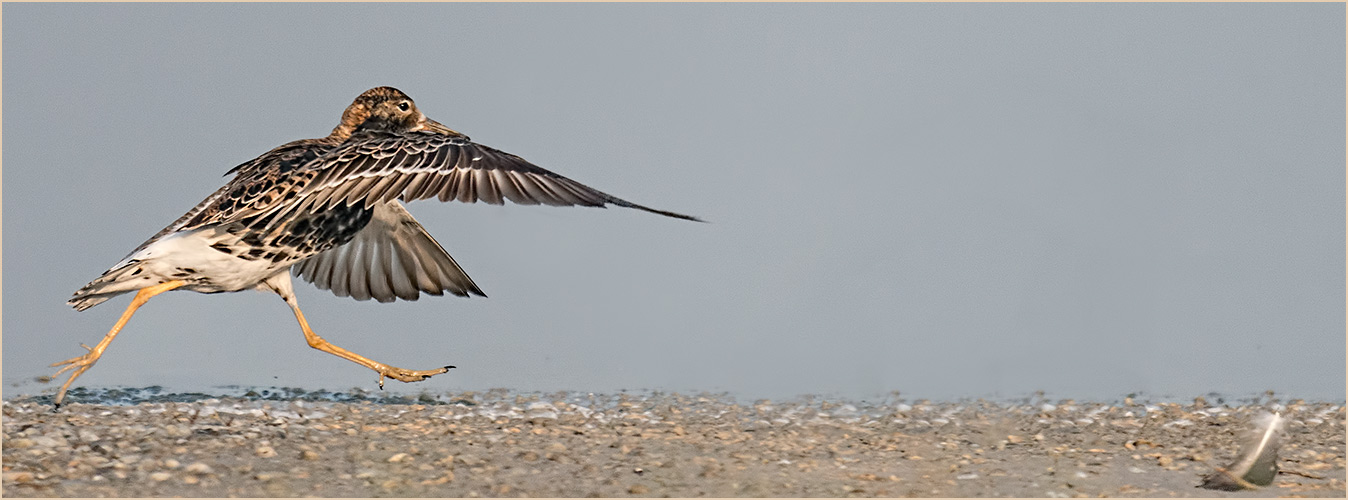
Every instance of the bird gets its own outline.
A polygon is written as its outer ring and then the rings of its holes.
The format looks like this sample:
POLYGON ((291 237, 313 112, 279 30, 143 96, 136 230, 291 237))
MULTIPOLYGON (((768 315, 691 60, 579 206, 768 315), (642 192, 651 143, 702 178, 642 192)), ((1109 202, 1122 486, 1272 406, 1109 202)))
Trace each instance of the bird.
POLYGON ((690 221, 705 222, 696 217, 652 208, 623 200, 532 164, 521 157, 470 141, 469 137, 427 117, 407 94, 387 85, 362 92, 343 112, 340 122, 327 137, 291 141, 226 171, 227 183, 74 294, 66 303, 81 312, 119 295, 136 292, 128 307, 96 346, 81 345, 87 353, 50 365, 61 368, 51 378, 71 373, 53 400, 58 410, 71 384, 98 361, 138 308, 158 294, 174 290, 214 293, 259 290, 277 293, 291 309, 309 346, 377 371, 380 389, 386 377, 404 382, 420 381, 451 370, 452 365, 426 370, 408 370, 376 361, 334 345, 313 332, 298 305, 290 274, 338 296, 377 301, 416 300, 421 295, 487 296, 459 265, 404 207, 403 202, 427 199, 503 205, 505 200, 524 205, 625 207, 690 221))

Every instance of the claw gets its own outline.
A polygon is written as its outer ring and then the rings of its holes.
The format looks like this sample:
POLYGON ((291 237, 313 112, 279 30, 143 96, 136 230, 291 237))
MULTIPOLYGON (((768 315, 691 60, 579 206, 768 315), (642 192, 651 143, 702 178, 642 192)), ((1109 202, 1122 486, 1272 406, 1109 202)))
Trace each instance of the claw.
MULTIPOLYGON (((62 361, 50 364, 49 366, 53 367, 62 365, 70 365, 86 357, 88 355, 82 355, 62 361)), ((90 353, 94 352, 93 348, 81 342, 80 346, 86 349, 90 353)), ((67 368, 62 369, 62 372, 70 368, 69 366, 65 367, 67 368)), ((57 372, 57 374, 61 373, 61 372, 57 372)), ((53 374, 53 379, 55 376, 53 374)))
POLYGON ((73 360, 65 362, 66 366, 65 366, 51 376, 51 378, 55 379, 63 373, 76 368, 77 365, 73 363, 73 360))
POLYGON ((53 367, 64 365, 69 365, 77 361, 84 356, 79 356, 77 357, 62 361, 53 363, 48 366, 53 367))
POLYGON ((384 381, 385 375, 381 372, 379 377, 378 384, 378 385, 381 391, 384 389, 384 381))

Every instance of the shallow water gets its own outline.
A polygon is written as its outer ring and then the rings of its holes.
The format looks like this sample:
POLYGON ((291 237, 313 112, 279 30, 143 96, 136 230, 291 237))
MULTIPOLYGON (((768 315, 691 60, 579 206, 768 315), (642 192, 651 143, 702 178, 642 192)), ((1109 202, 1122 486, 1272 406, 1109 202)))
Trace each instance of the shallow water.
MULTIPOLYGON (((600 410, 615 408, 628 401, 653 402, 672 396, 686 401, 679 392, 653 391, 628 391, 600 394, 581 391, 518 391, 502 388, 486 390, 436 393, 425 391, 415 393, 392 391, 371 391, 357 388, 341 391, 323 389, 313 390, 291 387, 249 387, 233 386, 217 387, 205 392, 172 390, 158 385, 143 387, 74 387, 67 394, 66 402, 114 406, 130 406, 146 403, 180 403, 226 400, 238 402, 259 402, 296 401, 319 403, 348 403, 450 405, 476 406, 482 404, 544 400, 570 404, 600 410)), ((757 408, 795 408, 816 407, 831 408, 836 416, 877 416, 938 404, 949 413, 963 408, 984 406, 1031 411, 1051 411, 1059 407, 1071 411, 1078 405, 1098 407, 1141 405, 1154 410, 1157 404, 1170 403, 1191 404, 1200 399, 1203 405, 1216 408, 1261 407, 1280 412, 1288 404, 1309 402, 1299 398, 1282 398, 1270 391, 1264 393, 1233 396, 1211 393, 1197 397, 1158 396, 1136 393, 1125 395, 1112 400, 1079 403, 1074 399, 1048 397, 1042 393, 1012 398, 965 398, 944 401, 921 398, 903 398, 898 393, 861 400, 819 395, 804 395, 775 403, 766 399, 747 401, 728 393, 700 393, 691 395, 692 400, 727 405, 750 402, 757 408)), ((53 385, 38 395, 10 393, 6 401, 50 404, 55 390, 53 385)), ((1344 404, 1343 400, 1331 401, 1309 401, 1315 403, 1344 404)))

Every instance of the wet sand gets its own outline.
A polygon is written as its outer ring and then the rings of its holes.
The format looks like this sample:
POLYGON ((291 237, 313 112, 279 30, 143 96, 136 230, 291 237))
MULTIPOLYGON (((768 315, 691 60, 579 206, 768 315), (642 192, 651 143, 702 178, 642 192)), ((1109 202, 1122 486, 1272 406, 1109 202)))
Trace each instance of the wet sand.
POLYGON ((110 401, 116 395, 75 392, 67 405, 54 413, 47 397, 18 397, 3 404, 3 495, 16 497, 305 496, 507 497, 664 496, 684 497, 801 496, 1036 497, 1345 496, 1344 409, 1341 403, 1263 401, 1231 406, 1225 404, 1049 401, 932 403, 924 401, 851 402, 829 399, 739 402, 715 395, 643 394, 520 394, 496 391, 382 399, 353 394, 256 393, 247 397, 159 396, 142 403, 91 404, 80 401, 110 401), (1277 410, 1290 419, 1275 484, 1255 491, 1223 492, 1195 488, 1203 476, 1232 461, 1247 423, 1259 412, 1277 410))

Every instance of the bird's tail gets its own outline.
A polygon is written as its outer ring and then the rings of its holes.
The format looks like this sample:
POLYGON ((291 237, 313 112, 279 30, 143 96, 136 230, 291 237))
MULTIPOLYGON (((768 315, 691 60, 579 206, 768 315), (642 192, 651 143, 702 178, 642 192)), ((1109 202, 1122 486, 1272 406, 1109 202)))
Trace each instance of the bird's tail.
POLYGON ((140 261, 128 260, 106 271, 103 275, 76 291, 66 303, 81 312, 118 295, 138 290, 155 282, 151 280, 137 279, 142 273, 142 268, 138 265, 140 261))

